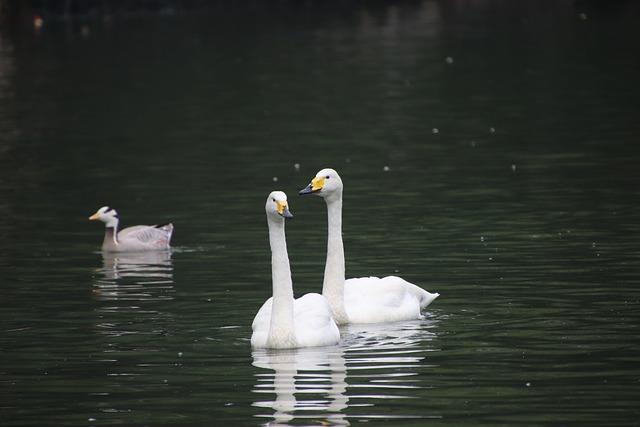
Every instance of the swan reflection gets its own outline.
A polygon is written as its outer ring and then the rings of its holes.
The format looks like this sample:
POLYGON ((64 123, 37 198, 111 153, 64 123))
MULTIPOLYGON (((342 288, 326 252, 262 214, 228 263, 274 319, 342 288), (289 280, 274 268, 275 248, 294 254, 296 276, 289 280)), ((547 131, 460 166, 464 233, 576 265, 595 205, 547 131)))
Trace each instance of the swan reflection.
POLYGON ((313 421, 313 425, 350 425, 348 418, 352 417, 364 422, 382 417, 395 420, 438 418, 425 407, 425 413, 421 415, 396 413, 390 416, 388 406, 398 399, 415 398, 417 390, 430 388, 428 372, 433 372, 437 366, 428 362, 429 352, 438 351, 432 343, 436 336, 430 329, 436 325, 434 321, 424 319, 420 320, 385 324, 349 325, 341 327, 342 339, 340 346, 281 351, 257 350, 253 352, 253 365, 272 372, 257 371, 256 375, 257 381, 253 391, 262 394, 275 394, 275 400, 256 400, 252 406, 271 409, 273 413, 257 415, 273 419, 265 425, 300 425, 300 419, 313 421))
MULTIPOLYGON (((431 387, 425 374, 438 366, 428 363, 428 353, 440 350, 427 344, 435 338, 435 334, 429 330, 430 322, 422 320, 384 324, 364 325, 348 325, 343 328, 343 345, 347 347, 348 378, 349 386, 353 393, 350 397, 364 400, 372 407, 372 411, 363 418, 376 418, 380 415, 375 413, 375 402, 381 400, 385 401, 415 397, 415 390, 431 387)), ((398 418, 416 418, 415 414, 408 416, 397 414, 398 418)), ((429 418, 428 413, 417 418, 429 418)))
POLYGON ((345 360, 343 356, 344 350, 339 347, 319 347, 288 350, 253 350, 253 366, 274 371, 270 373, 261 372, 257 374, 257 383, 254 389, 254 393, 275 393, 275 400, 257 400, 252 406, 273 409, 273 414, 262 414, 258 416, 273 418, 274 421, 267 424, 283 426, 297 418, 316 420, 323 418, 322 425, 349 425, 342 411, 347 407, 348 398, 345 393, 347 389, 345 360))

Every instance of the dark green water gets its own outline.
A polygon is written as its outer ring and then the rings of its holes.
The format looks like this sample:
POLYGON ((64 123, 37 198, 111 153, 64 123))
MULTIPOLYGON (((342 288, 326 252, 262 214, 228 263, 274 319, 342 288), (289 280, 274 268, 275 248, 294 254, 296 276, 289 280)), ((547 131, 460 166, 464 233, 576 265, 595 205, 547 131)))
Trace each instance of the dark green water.
POLYGON ((639 8, 632 1, 594 2, 439 2, 292 4, 220 4, 205 10, 76 19, 70 23, 48 17, 40 35, 23 25, 0 27, 0 422, 3 426, 214 425, 466 425, 625 426, 638 424, 640 389, 640 256, 639 41, 639 8), (348 277, 396 274, 441 294, 419 321, 365 328, 345 327, 341 345, 332 348, 285 352, 252 352, 249 343, 253 316, 270 293, 270 266, 263 200, 273 188, 287 192, 294 217, 286 226, 296 293, 320 291, 325 253, 326 215, 322 199, 296 196, 321 167, 336 167, 345 181, 344 230, 348 277), (98 252, 104 229, 86 218, 106 203, 118 208, 124 225, 173 221, 176 227, 171 255, 104 257, 98 252))

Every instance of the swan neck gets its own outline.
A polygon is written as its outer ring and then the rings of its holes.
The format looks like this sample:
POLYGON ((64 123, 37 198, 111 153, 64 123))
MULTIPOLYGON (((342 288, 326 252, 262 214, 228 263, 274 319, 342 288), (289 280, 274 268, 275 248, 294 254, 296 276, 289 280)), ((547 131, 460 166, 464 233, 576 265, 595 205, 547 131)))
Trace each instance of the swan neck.
POLYGON ((286 244, 284 218, 280 221, 274 220, 269 220, 269 235, 272 257, 272 281, 273 291, 272 312, 270 326, 267 341, 269 347, 276 348, 294 347, 296 344, 294 325, 294 303, 292 282, 289 259, 286 244))
POLYGON ((332 309, 334 320, 339 324, 349 323, 344 304, 345 261, 342 234, 342 198, 340 193, 340 197, 332 199, 327 199, 328 229, 327 256, 323 286, 323 294, 328 301, 332 309))

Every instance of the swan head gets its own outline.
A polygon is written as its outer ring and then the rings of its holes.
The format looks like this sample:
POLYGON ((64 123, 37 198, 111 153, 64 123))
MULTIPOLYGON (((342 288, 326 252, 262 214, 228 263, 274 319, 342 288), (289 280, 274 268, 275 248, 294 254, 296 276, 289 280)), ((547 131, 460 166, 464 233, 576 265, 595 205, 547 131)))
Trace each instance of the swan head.
POLYGON ((272 191, 269 195, 266 201, 265 210, 268 216, 279 217, 283 218, 288 219, 293 217, 289 210, 286 193, 279 191, 272 191))
POLYGON ((320 170, 312 180, 310 184, 299 192, 300 195, 315 194, 325 198, 327 198, 333 195, 341 196, 343 187, 342 181, 338 173, 334 169, 328 168, 320 170))
POLYGON ((108 206, 104 206, 99 209, 96 213, 89 217, 89 220, 99 220, 105 223, 105 227, 109 228, 113 228, 117 227, 118 223, 118 214, 116 210, 108 206))

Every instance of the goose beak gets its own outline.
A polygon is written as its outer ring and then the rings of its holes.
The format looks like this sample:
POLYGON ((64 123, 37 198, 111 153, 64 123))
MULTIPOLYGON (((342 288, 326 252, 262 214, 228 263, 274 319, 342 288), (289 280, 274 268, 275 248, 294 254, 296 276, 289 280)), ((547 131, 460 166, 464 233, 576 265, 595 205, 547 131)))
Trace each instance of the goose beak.
POLYGON ((312 180, 310 184, 299 192, 300 195, 312 194, 316 194, 320 192, 323 188, 325 179, 327 179, 323 177, 317 177, 312 180))
POLYGON ((99 213, 96 213, 94 214, 87 219, 91 220, 98 220, 99 218, 99 213))

